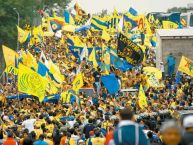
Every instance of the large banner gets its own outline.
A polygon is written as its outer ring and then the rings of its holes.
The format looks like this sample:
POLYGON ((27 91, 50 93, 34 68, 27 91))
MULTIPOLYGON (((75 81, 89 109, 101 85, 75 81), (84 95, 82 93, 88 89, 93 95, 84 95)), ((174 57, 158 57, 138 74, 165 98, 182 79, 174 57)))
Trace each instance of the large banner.
POLYGON ((136 65, 142 62, 144 57, 144 54, 140 46, 139 46, 131 40, 129 39, 124 35, 120 33, 118 40, 118 47, 117 52, 118 50, 118 56, 127 60, 127 62, 133 65, 136 65))
POLYGON ((183 56, 182 56, 179 66, 178 70, 193 77, 193 61, 183 56))

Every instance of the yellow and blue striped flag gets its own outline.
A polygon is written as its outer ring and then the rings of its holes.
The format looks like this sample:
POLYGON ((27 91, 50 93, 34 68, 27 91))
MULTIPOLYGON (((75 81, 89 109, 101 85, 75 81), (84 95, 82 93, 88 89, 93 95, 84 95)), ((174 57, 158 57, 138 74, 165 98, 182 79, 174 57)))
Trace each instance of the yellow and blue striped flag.
POLYGON ((96 16, 91 19, 91 24, 90 24, 92 28, 96 29, 97 30, 106 30, 108 26, 109 25, 105 22, 107 21, 102 20, 100 17, 96 17, 96 16))
POLYGON ((73 18, 69 12, 70 11, 64 10, 64 15, 63 13, 64 17, 65 23, 69 24, 74 25, 74 23, 75 23, 73 18))

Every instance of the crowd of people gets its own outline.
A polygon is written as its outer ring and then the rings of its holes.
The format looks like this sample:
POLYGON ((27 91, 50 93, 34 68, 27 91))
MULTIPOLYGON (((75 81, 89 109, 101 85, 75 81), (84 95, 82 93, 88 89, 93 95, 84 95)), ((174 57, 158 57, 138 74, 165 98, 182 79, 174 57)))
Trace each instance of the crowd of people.
MULTIPOLYGON (((172 114, 177 110, 183 110, 192 106, 193 89, 192 78, 186 75, 181 75, 181 81, 178 85, 176 82, 175 76, 167 76, 162 80, 164 87, 157 88, 149 87, 145 92, 148 102, 148 107, 144 109, 139 108, 137 92, 133 93, 125 92, 119 92, 117 95, 111 96, 103 85, 98 95, 96 88, 96 93, 92 96, 87 96, 83 93, 79 93, 76 100, 72 103, 64 103, 60 101, 56 103, 41 103, 37 100, 33 98, 23 99, 5 100, 1 102, 1 143, 5 145, 7 144, 11 145, 17 143, 21 145, 28 145, 32 144, 37 145, 53 145, 71 145, 92 144, 94 145, 111 144, 113 138, 116 145, 123 144, 162 144, 162 142, 167 145, 177 145, 180 141, 182 128, 181 128, 174 122, 163 124, 164 121, 173 118, 172 114), (139 128, 138 132, 132 131, 135 130, 134 126, 139 128), (124 129, 120 136, 119 128, 124 129), (142 131, 145 130, 146 134, 142 131)), ((62 73, 66 79, 63 84, 61 92, 71 88, 76 72, 76 68, 79 67, 77 60, 70 55, 66 57, 64 48, 54 48, 52 52, 50 51, 53 46, 52 39, 45 45, 50 49, 42 47, 45 52, 47 58, 52 58, 52 60, 59 64, 62 73), (68 69, 63 64, 63 60, 69 63, 68 69)), ((135 86, 135 88, 139 88, 140 83, 146 83, 145 75, 143 73, 143 67, 137 67, 127 71, 128 72, 122 72, 119 70, 111 67, 111 72, 115 73, 120 80, 123 88, 127 88, 131 86, 135 86)), ((81 66, 80 71, 84 72, 84 87, 94 87, 96 82, 101 83, 100 78, 103 72, 98 69, 93 69, 92 64, 89 64, 87 60, 84 58, 80 65, 81 66)), ((7 83, 1 85, 1 94, 6 95, 12 95, 17 94, 16 84, 13 75, 9 75, 8 78, 7 83)), ((187 131, 184 136, 182 145, 189 145, 188 143, 192 141, 190 137, 192 129, 186 125, 190 123, 191 117, 183 126, 187 131)), ((36 58, 40 58, 40 53, 35 52, 32 48, 32 53, 36 58)), ((147 61, 149 60, 147 56, 147 61)))
MULTIPOLYGON (((17 77, 11 73, 6 74, 4 82, 0 84, 0 97, 1 104, 0 113, 1 117, 0 122, 0 145, 95 145, 187 145, 193 145, 193 116, 185 117, 181 125, 173 120, 167 121, 175 118, 175 111, 190 109, 193 105, 193 78, 184 74, 180 74, 180 81, 176 81, 177 76, 174 74, 175 60, 171 53, 165 61, 161 63, 161 70, 163 75, 160 81, 163 85, 159 87, 148 86, 144 88, 148 106, 145 108, 140 108, 139 103, 138 92, 119 92, 111 96, 101 81, 101 77, 106 74, 107 70, 100 67, 95 67, 93 63, 88 60, 88 56, 81 59, 76 58, 68 48, 67 36, 79 35, 87 48, 91 46, 98 46, 104 49, 111 48, 116 50, 117 36, 111 35, 110 40, 106 41, 102 39, 99 32, 89 31, 90 35, 95 37, 84 37, 83 34, 76 34, 69 32, 62 32, 61 37, 56 36, 44 37, 41 43, 36 43, 34 38, 33 47, 25 44, 18 52, 21 57, 20 61, 22 62, 22 52, 29 52, 33 55, 37 62, 45 62, 41 57, 43 53, 46 59, 50 60, 59 67, 64 79, 61 84, 60 88, 58 88, 57 93, 62 93, 72 89, 72 85, 77 73, 80 72, 83 74, 83 88, 94 88, 95 92, 90 96, 82 92, 76 94, 76 99, 72 101, 66 102, 62 100, 47 103, 41 102, 34 97, 30 98, 14 99, 6 99, 7 96, 19 95, 17 84, 17 77), (168 74, 164 70, 164 64, 168 64, 168 74)), ((145 60, 138 65, 126 71, 122 71, 114 66, 109 64, 108 74, 114 73, 118 80, 121 89, 133 88, 138 90, 141 85, 146 86, 147 82, 147 77, 143 69, 146 66, 155 66, 156 61, 155 56, 155 48, 145 46, 144 50, 145 60)), ((102 50, 96 50, 96 59, 103 63, 107 59, 104 55, 102 50)))

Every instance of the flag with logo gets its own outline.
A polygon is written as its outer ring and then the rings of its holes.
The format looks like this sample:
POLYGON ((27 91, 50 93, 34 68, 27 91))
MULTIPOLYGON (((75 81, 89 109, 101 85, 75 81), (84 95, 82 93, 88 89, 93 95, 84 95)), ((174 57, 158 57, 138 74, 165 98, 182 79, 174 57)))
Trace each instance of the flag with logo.
POLYGON ((147 99, 145 95, 145 93, 142 85, 140 85, 138 96, 138 102, 141 109, 143 109, 147 107, 148 106, 147 99))
POLYGON ((182 56, 178 69, 178 71, 182 72, 193 77, 193 61, 188 58, 187 58, 183 56, 182 56))
POLYGON ((17 75, 18 74, 18 70, 15 66, 11 65, 10 64, 7 68, 6 66, 5 72, 10 74, 17 75))
POLYGON ((74 79, 72 86, 73 85, 72 89, 77 92, 78 92, 80 88, 84 85, 83 82, 83 78, 82 73, 78 73, 80 74, 77 74, 76 79, 75 77, 75 81, 74 79))
POLYGON ((36 72, 35 72, 29 68, 21 64, 19 64, 18 73, 18 91, 20 91, 20 92, 36 96, 38 97, 40 102, 42 102, 45 96, 45 92, 48 84, 48 80, 45 78, 44 78, 36 72))
POLYGON ((138 25, 136 21, 130 17, 128 16, 130 15, 124 15, 124 28, 128 30, 132 30, 134 28, 138 26, 138 25))
POLYGON ((176 29, 180 26, 176 23, 171 21, 169 21, 165 20, 167 21, 162 21, 163 29, 176 29))
POLYGON ((162 85, 159 81, 162 77, 162 72, 158 69, 154 67, 144 67, 144 73, 147 77, 147 85, 148 85, 155 88, 163 87, 163 83, 162 85))
POLYGON ((148 75, 153 73, 158 80, 162 78, 162 73, 158 68, 152 67, 144 67, 143 69, 144 73, 148 75))
POLYGON ((74 7, 74 11, 75 10, 77 15, 80 16, 82 16, 86 14, 86 12, 82 9, 78 3, 75 3, 74 7))
POLYGON ((58 30, 61 30, 62 29, 62 25, 52 20, 50 22, 51 27, 54 33, 55 32, 58 30))
POLYGON ((111 17, 106 17, 108 20, 107 19, 108 29, 112 30, 116 30, 118 25, 119 25, 119 24, 121 17, 122 16, 119 16, 117 11, 115 8, 114 11, 111 17))
POLYGON ((78 25, 84 25, 87 21, 89 18, 88 14, 80 7, 78 3, 77 2, 74 6, 74 10, 76 11, 75 19, 75 23, 78 25))
POLYGON ((124 59, 129 63, 133 65, 136 65, 142 62, 144 57, 144 54, 142 48, 131 40, 126 37, 126 36, 121 33, 119 35, 118 42, 118 46, 117 50, 118 56, 124 59))

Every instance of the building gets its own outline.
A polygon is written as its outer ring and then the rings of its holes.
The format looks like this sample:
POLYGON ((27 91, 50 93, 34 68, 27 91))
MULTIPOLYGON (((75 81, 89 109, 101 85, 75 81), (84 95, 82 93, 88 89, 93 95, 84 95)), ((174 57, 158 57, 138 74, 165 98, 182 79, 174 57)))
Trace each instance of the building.
POLYGON ((187 7, 190 9, 193 8, 193 3, 189 3, 188 5, 187 3, 187 7))
MULTIPOLYGON (((160 62, 162 62, 166 63, 166 59, 169 54, 169 53, 173 53, 173 54, 176 58, 176 69, 175 67, 176 71, 180 61, 182 55, 192 60, 193 60, 193 29, 158 29, 156 33, 157 37, 157 41, 156 60, 156 67, 159 68, 160 66, 160 62)), ((167 69, 165 66, 165 71, 167 71, 167 69)))

